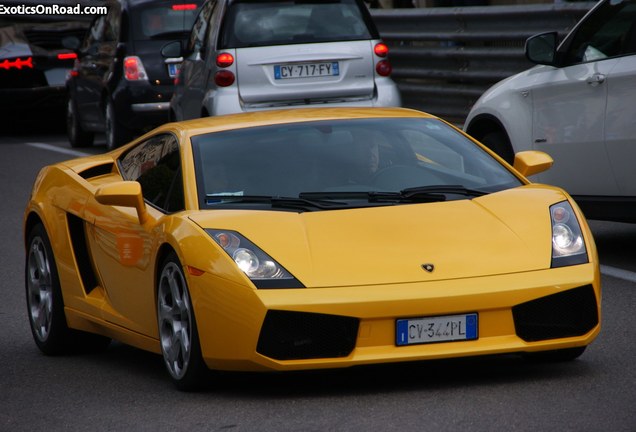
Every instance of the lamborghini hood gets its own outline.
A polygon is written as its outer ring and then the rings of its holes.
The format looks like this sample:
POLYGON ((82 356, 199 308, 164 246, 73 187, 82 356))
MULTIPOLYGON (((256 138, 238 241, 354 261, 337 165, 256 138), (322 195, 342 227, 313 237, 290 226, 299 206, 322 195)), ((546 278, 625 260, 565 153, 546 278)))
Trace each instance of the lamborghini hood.
POLYGON ((297 213, 280 211, 228 210, 212 210, 190 215, 191 219, 203 228, 224 229, 237 231, 249 239, 281 264, 307 287, 321 287, 403 283, 483 276, 531 271, 549 268, 551 260, 551 227, 549 206, 567 198, 559 189, 533 185, 529 185, 469 200, 297 213))

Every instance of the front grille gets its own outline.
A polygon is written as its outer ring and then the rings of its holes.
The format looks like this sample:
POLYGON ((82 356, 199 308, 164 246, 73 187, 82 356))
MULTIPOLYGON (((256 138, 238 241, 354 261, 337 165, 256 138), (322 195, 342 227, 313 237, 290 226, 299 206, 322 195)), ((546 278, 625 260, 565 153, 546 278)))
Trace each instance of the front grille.
POLYGON ((261 331, 257 347, 257 352, 265 356, 279 360, 291 360, 321 358, 346 357, 351 353, 355 346, 358 330, 359 320, 351 317, 310 313, 271 310, 267 312, 261 331))
POLYGON ((516 333, 519 337, 528 342, 578 336, 584 335, 595 327, 599 322, 596 297, 592 285, 584 286, 530 301, 513 307, 512 310, 516 333))

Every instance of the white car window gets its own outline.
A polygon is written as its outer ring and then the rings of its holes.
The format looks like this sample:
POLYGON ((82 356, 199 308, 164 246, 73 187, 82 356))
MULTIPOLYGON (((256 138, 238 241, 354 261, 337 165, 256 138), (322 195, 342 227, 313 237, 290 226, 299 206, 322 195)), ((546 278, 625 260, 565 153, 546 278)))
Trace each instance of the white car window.
POLYGON ((603 6, 597 9, 584 22, 570 38, 570 42, 565 43, 566 49, 565 56, 567 65, 593 61, 630 54, 636 53, 636 1, 632 0, 606 2, 603 6))

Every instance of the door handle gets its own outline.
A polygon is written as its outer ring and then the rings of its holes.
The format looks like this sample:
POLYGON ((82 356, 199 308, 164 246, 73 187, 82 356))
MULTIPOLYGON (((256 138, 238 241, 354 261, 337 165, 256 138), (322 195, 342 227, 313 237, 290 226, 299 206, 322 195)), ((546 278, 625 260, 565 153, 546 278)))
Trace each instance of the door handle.
POLYGON ((586 82, 592 86, 596 86, 604 82, 606 78, 607 77, 603 74, 599 73, 594 73, 594 74, 587 78, 586 82))

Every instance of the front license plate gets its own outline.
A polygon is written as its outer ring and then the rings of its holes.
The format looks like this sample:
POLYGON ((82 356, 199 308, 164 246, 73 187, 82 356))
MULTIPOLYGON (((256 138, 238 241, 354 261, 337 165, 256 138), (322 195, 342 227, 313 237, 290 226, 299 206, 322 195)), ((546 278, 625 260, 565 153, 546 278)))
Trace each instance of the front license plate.
POLYGON ((314 63, 285 65, 274 65, 274 75, 275 79, 282 79, 301 78, 325 76, 339 76, 339 62, 325 62, 323 63, 314 63))
POLYGON ((396 345, 401 346, 405 345, 431 343, 450 341, 473 340, 478 339, 478 316, 475 312, 470 314, 443 316, 402 319, 396 321, 396 345))
POLYGON ((181 65, 180 63, 169 63, 168 65, 167 63, 168 69, 168 71, 170 78, 175 78, 181 65))

